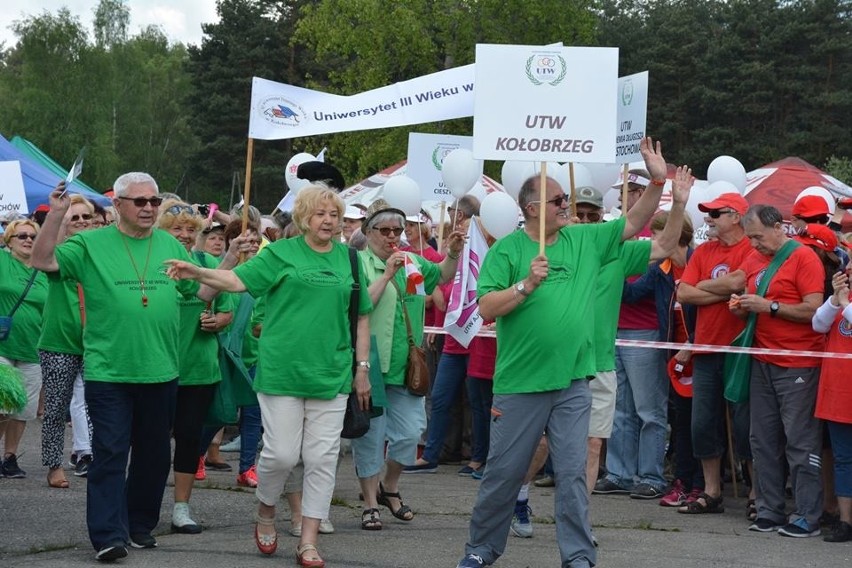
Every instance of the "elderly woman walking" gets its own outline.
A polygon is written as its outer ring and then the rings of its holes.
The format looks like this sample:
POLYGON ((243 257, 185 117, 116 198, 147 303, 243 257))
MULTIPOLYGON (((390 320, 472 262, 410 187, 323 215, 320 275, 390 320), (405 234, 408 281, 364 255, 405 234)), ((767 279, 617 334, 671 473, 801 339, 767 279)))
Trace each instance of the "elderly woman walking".
POLYGON ((261 407, 264 445, 257 466, 259 504, 256 517, 255 542, 262 554, 273 554, 277 548, 274 510, 288 475, 301 456, 304 464, 302 531, 295 558, 300 566, 319 568, 326 566, 316 547, 319 522, 328 515, 335 482, 335 472, 347 397, 353 387, 364 410, 369 406, 370 386, 367 374, 369 351, 369 321, 367 317, 372 307, 360 266, 356 261, 354 274, 348 247, 334 238, 344 211, 343 202, 334 191, 320 186, 309 186, 301 190, 295 202, 293 218, 303 235, 267 245, 257 256, 232 271, 204 269, 183 261, 172 261, 168 274, 174 278, 192 278, 214 289, 240 292, 247 290, 253 297, 266 296, 267 315, 259 342, 259 361, 254 386, 261 407), (349 303, 356 284, 360 286, 355 358, 358 362, 353 380, 353 351, 349 317, 349 303))

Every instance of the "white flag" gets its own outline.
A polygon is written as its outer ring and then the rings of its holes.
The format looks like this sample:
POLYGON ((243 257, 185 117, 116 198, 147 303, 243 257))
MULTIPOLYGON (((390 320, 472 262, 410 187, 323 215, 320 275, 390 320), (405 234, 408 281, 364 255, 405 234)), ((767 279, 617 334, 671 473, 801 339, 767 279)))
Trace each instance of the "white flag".
POLYGON ((448 304, 444 327, 447 332, 462 345, 467 347, 481 328, 483 321, 480 314, 476 298, 478 277, 482 261, 489 248, 475 216, 471 221, 468 232, 468 239, 460 258, 448 304))

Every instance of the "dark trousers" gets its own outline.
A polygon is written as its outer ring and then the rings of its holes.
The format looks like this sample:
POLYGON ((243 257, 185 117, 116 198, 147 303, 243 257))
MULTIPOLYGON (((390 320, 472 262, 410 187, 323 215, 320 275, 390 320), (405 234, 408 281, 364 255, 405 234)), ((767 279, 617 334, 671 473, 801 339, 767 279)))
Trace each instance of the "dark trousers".
POLYGON ((170 468, 170 439, 176 399, 177 379, 164 383, 146 384, 85 381, 85 396, 93 428, 92 444, 93 460, 88 473, 87 508, 87 522, 90 540, 96 551, 107 545, 127 542, 131 533, 150 533, 158 523, 163 495, 170 468))
POLYGON ((177 390, 177 399, 173 432, 175 443, 173 466, 175 472, 182 473, 195 473, 199 464, 199 454, 198 450, 201 443, 204 421, 216 390, 217 384, 193 385, 179 386, 177 390))

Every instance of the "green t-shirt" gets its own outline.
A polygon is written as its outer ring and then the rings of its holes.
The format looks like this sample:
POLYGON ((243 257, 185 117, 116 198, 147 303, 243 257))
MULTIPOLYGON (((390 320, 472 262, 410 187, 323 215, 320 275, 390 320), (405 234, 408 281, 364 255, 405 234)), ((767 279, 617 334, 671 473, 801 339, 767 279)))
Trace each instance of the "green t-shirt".
MULTIPOLYGON (((259 343, 259 358, 254 390, 258 393, 327 400, 351 391, 353 359, 348 311, 353 282, 348 247, 336 241, 329 252, 319 253, 310 248, 303 236, 277 241, 263 248, 256 256, 233 271, 255 298, 266 296, 266 315, 259 343)), ((361 283, 359 314, 368 314, 372 308, 367 288, 363 283, 363 269, 358 262, 361 283)))
MULTIPOLYGON (((183 386, 208 385, 219 382, 221 378, 218 353, 219 347, 218 334, 202 330, 200 324, 201 313, 208 309, 208 304, 195 296, 179 298, 180 307, 179 384, 183 386)), ((209 307, 213 313, 232 312, 231 294, 219 293, 209 307)), ((195 264, 214 269, 221 261, 205 252, 192 252, 192 260, 195 264), (197 255, 204 255, 204 260, 200 261, 197 255)))
POLYGON ((83 355, 82 337, 83 331, 77 282, 61 279, 54 273, 47 276, 49 283, 41 333, 38 344, 38 349, 51 352, 75 355, 83 355))
MULTIPOLYGON (((242 357, 245 366, 248 370, 257 363, 258 359, 259 338, 254 336, 253 329, 257 324, 262 324, 265 311, 265 303, 264 298, 258 298, 255 302, 252 308, 252 313, 244 334, 243 342, 242 357)), ((235 304, 235 311, 236 311, 239 300, 235 304)))
POLYGON ((138 239, 120 233, 116 226, 77 233, 56 248, 56 255, 61 277, 81 282, 86 300, 87 322, 83 335, 84 357, 84 376, 85 380, 122 383, 159 383, 176 379, 179 373, 178 356, 180 313, 179 298, 195 295, 199 287, 197 282, 189 280, 176 282, 165 275, 167 259, 191 260, 184 247, 167 232, 155 228, 150 237, 138 239), (140 275, 145 284, 147 306, 143 305, 140 275))
MULTIPOLYGON (((371 334, 376 341, 385 385, 403 385, 408 358, 407 330, 404 317, 396 291, 389 282, 370 317, 371 334)), ((403 292, 403 299, 410 318, 413 338, 416 345, 422 345, 426 296, 406 293, 406 271, 401 267, 393 276, 399 290, 403 292)), ((409 251, 410 256, 424 277, 425 295, 431 294, 438 283, 441 275, 439 266, 409 251)), ((386 266, 384 261, 368 249, 359 253, 363 262, 368 286, 382 275, 386 266)))
POLYGON ((651 252, 651 240, 631 240, 621 244, 619 258, 603 266, 600 271, 595 301, 595 351, 597 371, 610 371, 615 369, 615 341, 625 278, 644 273, 647 269, 651 252))
MULTIPOLYGON (((545 249, 549 264, 548 277, 526 300, 505 316, 497 318, 498 349, 493 388, 495 394, 543 392, 565 388, 574 380, 591 376, 596 372, 594 341, 595 302, 589 300, 594 298, 601 266, 618 258, 620 244, 625 222, 621 219, 607 223, 573 225, 560 230, 556 241, 545 249)), ((480 298, 489 292, 507 289, 528 275, 531 261, 538 254, 539 244, 531 240, 524 231, 516 231, 495 243, 485 257, 479 276, 477 293, 480 298)))
MULTIPOLYGON (((23 302, 13 316, 12 328, 6 341, 0 341, 0 356, 13 360, 31 363, 39 363, 37 343, 42 327, 42 317, 48 293, 48 282, 44 273, 38 272, 23 302)), ((33 269, 27 266, 6 252, 0 251, 0 316, 8 316, 20 297, 33 273, 33 269)))

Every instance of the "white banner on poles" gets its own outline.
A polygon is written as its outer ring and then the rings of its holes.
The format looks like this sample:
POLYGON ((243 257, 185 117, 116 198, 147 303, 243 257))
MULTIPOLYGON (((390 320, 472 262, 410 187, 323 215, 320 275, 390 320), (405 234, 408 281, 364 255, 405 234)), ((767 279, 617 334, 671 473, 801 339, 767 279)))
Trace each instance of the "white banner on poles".
POLYGON ((618 79, 617 127, 615 163, 622 164, 643 160, 639 149, 640 141, 645 137, 647 113, 649 75, 646 71, 618 79))
POLYGON ((441 121, 473 115, 474 64, 450 69, 350 96, 335 95, 253 77, 249 126, 249 137, 256 139, 284 139, 321 134, 392 127, 441 121))
POLYGON ((463 346, 467 347, 479 331, 483 323, 483 319, 479 312, 476 296, 479 272, 483 260, 489 248, 485 238, 480 229, 478 220, 475 216, 469 224, 468 235, 457 269, 447 306, 444 329, 463 346))
POLYGON ((500 45, 479 44, 476 50, 476 83, 474 115, 474 156, 479 159, 611 163, 615 154, 616 97, 618 85, 618 48, 606 48, 500 45))
POLYGON ((422 201, 439 201, 450 202, 454 200, 452 193, 444 184, 442 176, 442 167, 444 158, 453 151, 459 148, 472 150, 473 138, 469 136, 463 136, 417 133, 409 133, 407 168, 406 175, 418 183, 421 190, 422 201))
POLYGON ((4 215, 10 213, 17 213, 25 216, 29 213, 24 185, 23 178, 19 161, 0 161, 0 177, 3 181, 0 191, 0 215, 4 215))

